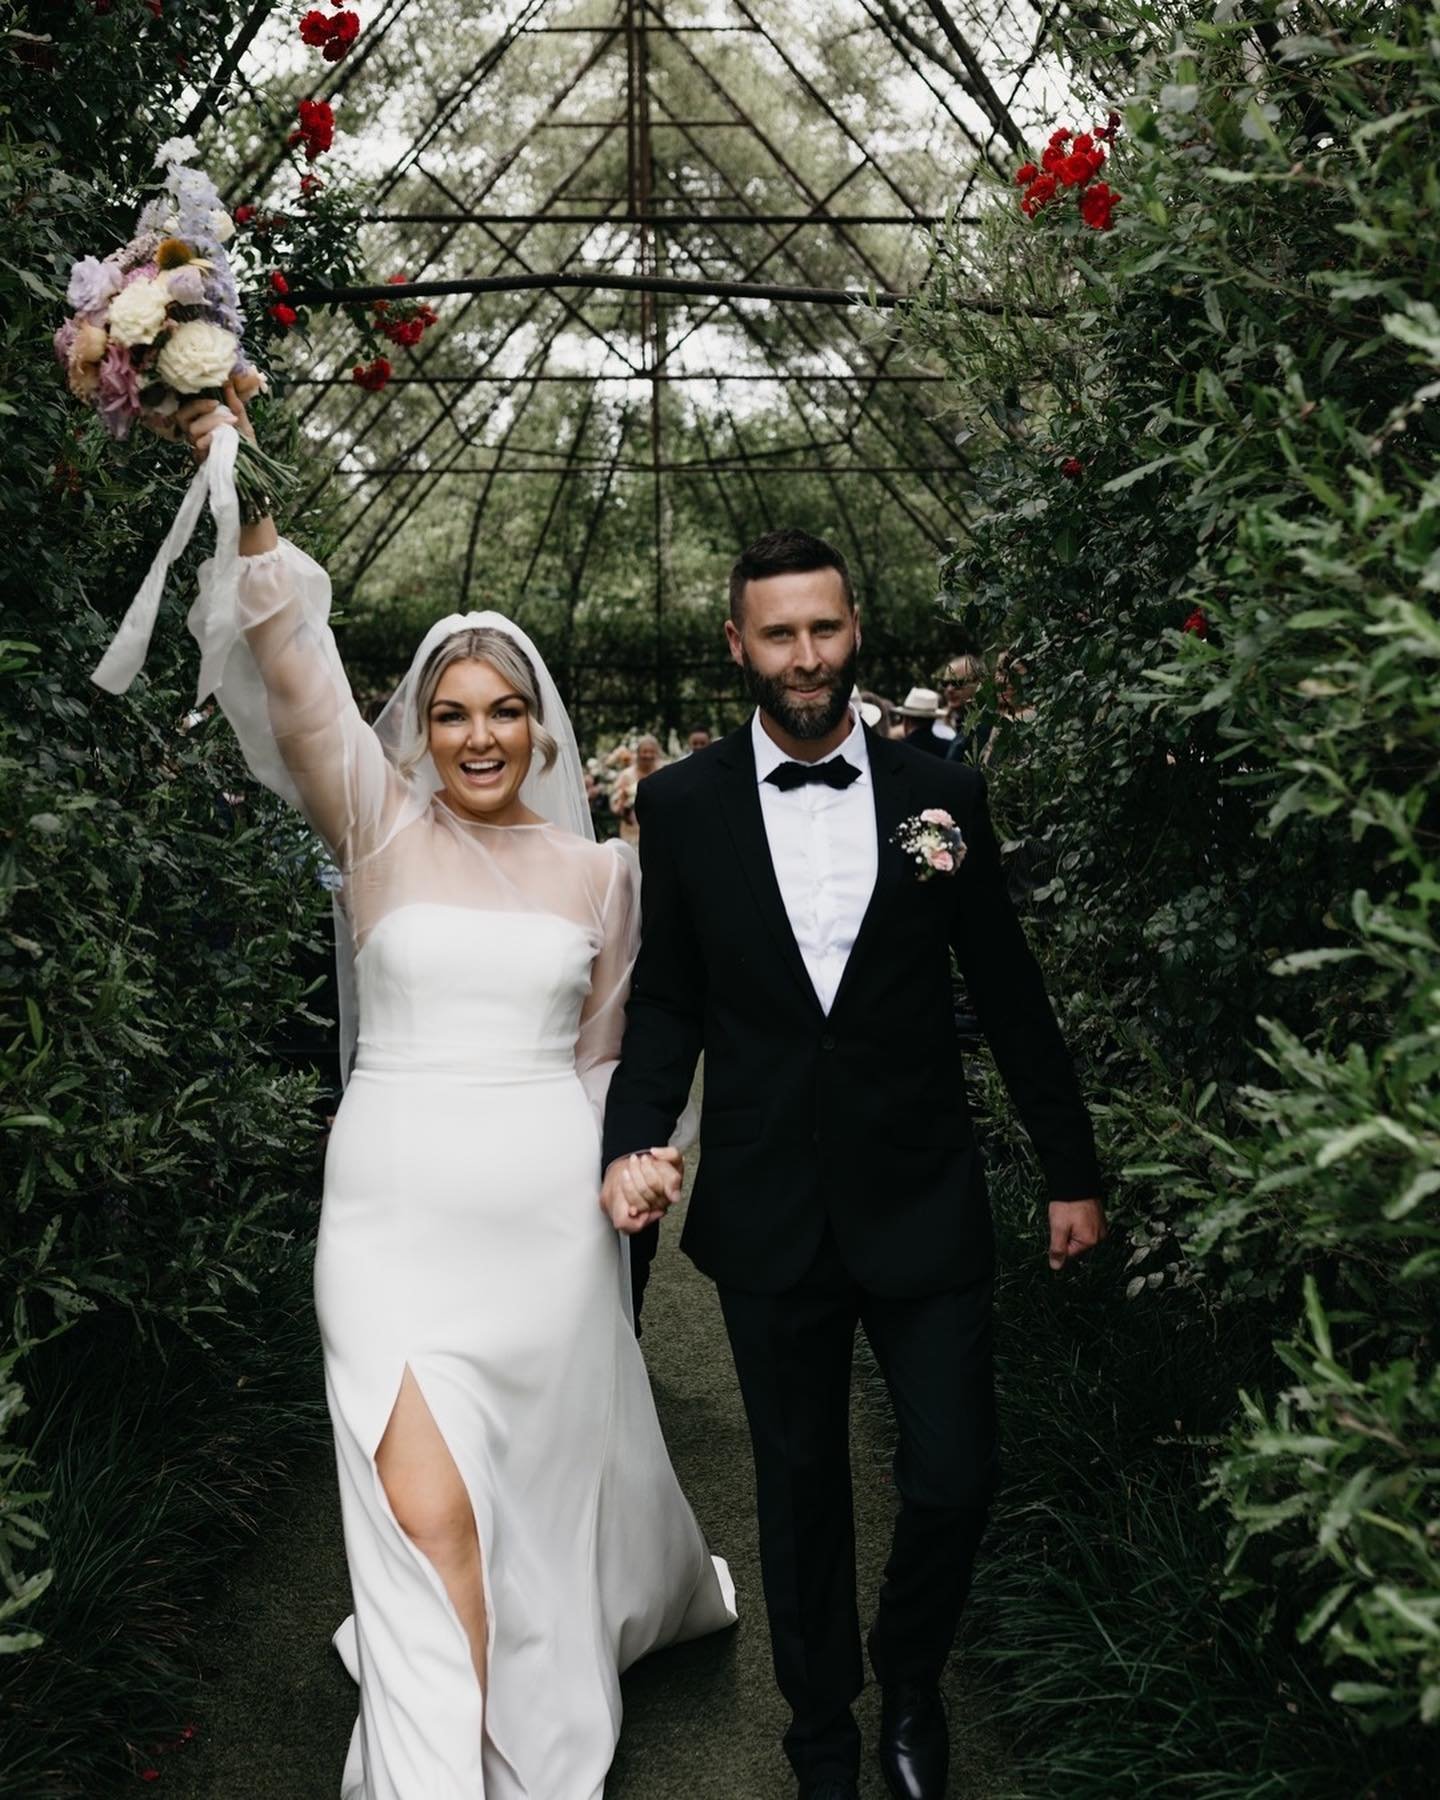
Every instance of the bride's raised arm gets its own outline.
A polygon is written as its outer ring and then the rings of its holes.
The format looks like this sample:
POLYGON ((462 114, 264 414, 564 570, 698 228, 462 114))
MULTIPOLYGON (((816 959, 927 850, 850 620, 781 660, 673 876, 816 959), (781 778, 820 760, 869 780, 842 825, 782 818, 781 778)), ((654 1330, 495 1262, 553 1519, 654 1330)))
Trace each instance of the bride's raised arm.
MULTIPOLYGON (((388 761, 378 739, 359 714, 329 625, 330 585, 324 569, 279 535, 268 518, 241 528, 238 577, 232 590, 218 580, 213 562, 201 568, 199 595, 188 621, 202 651, 201 692, 213 691, 255 776, 300 809, 345 870, 390 836, 415 798, 411 786, 388 761)), ((250 431, 242 403, 228 390, 226 408, 194 402, 177 416, 199 459, 208 454, 208 436, 219 424, 234 421, 244 434, 250 431)))

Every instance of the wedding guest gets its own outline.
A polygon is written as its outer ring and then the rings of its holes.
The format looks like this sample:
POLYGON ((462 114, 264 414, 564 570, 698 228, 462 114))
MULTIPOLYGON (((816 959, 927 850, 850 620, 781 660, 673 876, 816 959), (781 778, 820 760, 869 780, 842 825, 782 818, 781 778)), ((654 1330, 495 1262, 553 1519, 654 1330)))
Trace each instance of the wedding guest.
POLYGON ((962 729, 968 709, 978 694, 984 678, 984 664, 979 656, 970 652, 964 652, 950 659, 940 674, 939 687, 945 706, 946 721, 958 735, 962 729))
POLYGON ((635 816, 635 797, 639 782, 666 765, 659 741, 651 734, 639 738, 635 746, 633 761, 621 772, 612 791, 612 809, 620 821, 619 834, 623 841, 633 846, 638 846, 640 832, 635 816))
POLYGON ((985 682, 986 672, 982 658, 974 652, 963 652, 951 658, 940 673, 938 684, 946 709, 946 721, 955 734, 946 751, 947 760, 975 762, 989 732, 989 721, 981 721, 974 703, 985 682))
POLYGON ((877 694, 855 687, 851 698, 857 707, 864 723, 873 730, 879 731, 884 735, 888 735, 891 722, 891 704, 877 694))
POLYGON ((688 733, 687 740, 688 753, 692 754, 709 747, 712 741, 712 734, 708 728, 701 726, 693 729, 688 733))
POLYGON ((1015 728, 1031 723, 1037 716, 1037 708, 1024 702, 1023 687, 1029 672, 1026 664, 1008 646, 997 654, 994 679, 997 718, 978 753, 978 761, 983 766, 988 766, 1000 748, 1008 754, 1014 751, 1015 728))
POLYGON ((945 757, 956 734, 945 720, 945 708, 937 690, 920 687, 912 687, 896 711, 903 723, 905 740, 911 747, 939 757, 945 757))

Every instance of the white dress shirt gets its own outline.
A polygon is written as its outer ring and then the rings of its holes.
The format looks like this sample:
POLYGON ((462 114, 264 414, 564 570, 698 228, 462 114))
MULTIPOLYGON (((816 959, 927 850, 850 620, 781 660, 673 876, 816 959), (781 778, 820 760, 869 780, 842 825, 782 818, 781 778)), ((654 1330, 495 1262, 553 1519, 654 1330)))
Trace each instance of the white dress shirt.
POLYGON ((768 773, 790 759, 765 732, 758 709, 752 719, 752 735, 761 809, 776 879, 802 958, 824 1013, 830 1012, 875 884, 878 850, 873 786, 863 725, 852 708, 850 734, 831 756, 842 757, 859 771, 859 778, 842 790, 815 783, 784 792, 766 780, 768 773))

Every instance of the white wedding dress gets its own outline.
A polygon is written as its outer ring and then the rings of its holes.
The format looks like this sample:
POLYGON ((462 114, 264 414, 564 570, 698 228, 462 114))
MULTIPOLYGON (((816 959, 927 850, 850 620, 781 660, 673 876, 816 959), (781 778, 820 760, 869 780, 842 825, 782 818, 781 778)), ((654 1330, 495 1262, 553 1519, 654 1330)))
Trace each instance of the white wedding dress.
POLYGON ((328 1147, 315 1279, 355 1612, 335 1640, 360 1689, 360 1712, 342 1780, 346 1800, 599 1800, 619 1733, 619 1671, 652 1649, 734 1623, 733 1591, 724 1563, 711 1557, 671 1468, 628 1313, 621 1241, 599 1209, 599 1114, 618 1049, 636 929, 636 875, 630 853, 546 825, 495 827, 465 822, 396 769, 353 704, 326 620, 330 587, 318 566, 285 544, 243 565, 237 605, 204 579, 192 622, 218 696, 257 775, 302 807, 339 862, 355 945, 356 1059, 328 1147), (484 1565, 489 1644, 483 1705, 464 1630, 433 1567, 395 1522, 373 1460, 408 1366, 471 1496, 484 1565))

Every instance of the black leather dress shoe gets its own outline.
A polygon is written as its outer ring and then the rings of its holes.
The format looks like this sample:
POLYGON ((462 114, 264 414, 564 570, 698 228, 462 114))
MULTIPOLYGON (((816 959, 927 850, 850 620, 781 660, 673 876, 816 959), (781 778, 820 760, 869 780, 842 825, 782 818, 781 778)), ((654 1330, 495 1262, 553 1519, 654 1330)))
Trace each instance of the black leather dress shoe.
POLYGON ((949 1745, 946 1719, 937 1687, 898 1682, 882 1688, 882 1702, 879 1761, 889 1793, 896 1800, 943 1800, 948 1773, 949 1745))
POLYGON ((859 1789, 856 1782, 841 1778, 827 1778, 817 1784, 801 1785, 799 1792, 799 1800, 859 1800, 859 1789))

